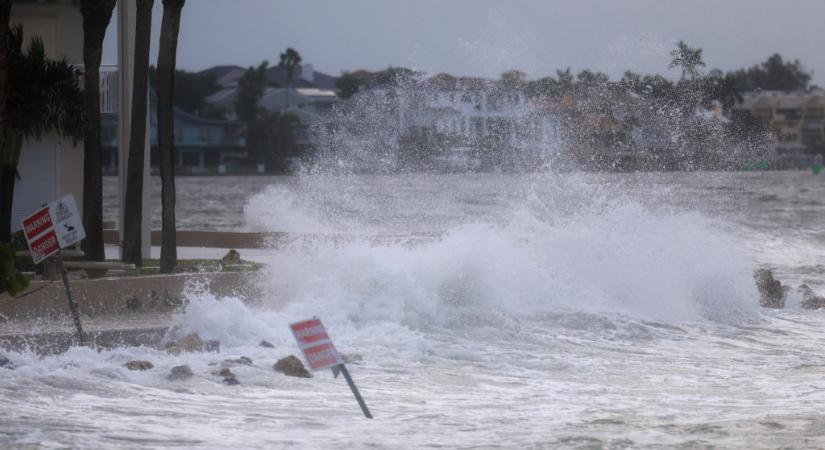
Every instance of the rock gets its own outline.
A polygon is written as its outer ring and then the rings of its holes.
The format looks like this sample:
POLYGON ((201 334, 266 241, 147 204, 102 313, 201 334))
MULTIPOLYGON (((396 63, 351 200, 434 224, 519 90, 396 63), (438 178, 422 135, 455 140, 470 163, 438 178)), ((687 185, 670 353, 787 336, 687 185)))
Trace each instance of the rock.
POLYGON ((7 358, 3 356, 0 356, 0 367, 9 368, 11 368, 10 360, 7 358))
POLYGON ((216 340, 208 340, 204 342, 204 350, 208 352, 216 352, 216 353, 220 352, 220 341, 216 340))
POLYGON ((126 300, 126 308, 133 312, 136 312, 141 310, 143 305, 141 301, 135 296, 132 296, 126 300))
POLYGON ((178 308, 187 304, 188 304, 188 300, 183 301, 178 298, 174 297, 170 294, 168 290, 165 290, 164 295, 163 301, 164 305, 170 308, 178 308))
POLYGON ((204 351, 204 344, 200 337, 197 333, 194 333, 180 338, 177 342, 170 346, 168 346, 166 351, 174 355, 178 355, 183 352, 199 352, 204 351))
POLYGON ((151 369, 154 367, 152 363, 148 361, 140 360, 133 360, 126 363, 125 366, 127 369, 135 371, 135 370, 139 371, 143 371, 151 369))
POLYGON ((353 353, 354 354, 342 354, 342 359, 344 363, 349 364, 357 364, 362 363, 363 359, 362 355, 353 353))
POLYGON ((781 282, 775 279, 771 270, 767 269, 760 269, 754 272, 754 277, 760 296, 759 302, 762 307, 779 309, 784 308, 785 304, 786 296, 787 291, 783 287, 781 282))
POLYGON ((241 358, 233 359, 227 359, 223 361, 222 366, 226 367, 230 367, 238 365, 244 365, 249 366, 253 365, 252 359, 244 356, 239 357, 241 358))
POLYGON ((825 297, 821 296, 817 296, 811 288, 805 284, 798 286, 797 292, 802 295, 802 299, 800 306, 804 309, 812 310, 825 309, 825 297))
POLYGON ((241 383, 237 379, 236 375, 228 368, 224 368, 212 373, 223 378, 223 383, 229 385, 238 385, 241 383))
POLYGON ((234 249, 230 249, 226 254, 221 260, 221 264, 225 266, 228 265, 236 265, 241 263, 241 259, 240 255, 238 251, 234 249))
POLYGON ((273 369, 277 372, 281 372, 288 376, 311 378, 312 376, 304 366, 300 359, 293 355, 280 359, 273 365, 273 369))
POLYGON ((190 378, 194 375, 191 369, 188 365, 180 365, 172 368, 167 378, 170 381, 181 380, 190 378))
POLYGON ((260 347, 269 348, 274 348, 274 346, 273 344, 266 340, 262 340, 259 344, 260 347))

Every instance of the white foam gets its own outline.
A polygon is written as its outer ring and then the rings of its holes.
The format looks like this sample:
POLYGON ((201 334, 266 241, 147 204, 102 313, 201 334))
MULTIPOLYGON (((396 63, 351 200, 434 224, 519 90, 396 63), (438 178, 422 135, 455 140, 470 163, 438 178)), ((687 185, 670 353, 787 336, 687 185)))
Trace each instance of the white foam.
POLYGON ((734 322, 753 314, 756 295, 747 255, 740 250, 737 240, 714 228, 713 222, 694 214, 654 213, 634 204, 618 204, 597 212, 586 212, 549 223, 523 210, 504 225, 473 223, 456 227, 434 242, 417 245, 373 245, 363 240, 345 243, 304 243, 285 249, 271 259, 266 269, 266 290, 293 311, 298 309, 305 314, 332 314, 353 322, 390 322, 416 329, 445 324, 461 314, 495 312, 518 317, 542 312, 575 311, 621 313, 644 319, 687 321, 709 319, 734 322))

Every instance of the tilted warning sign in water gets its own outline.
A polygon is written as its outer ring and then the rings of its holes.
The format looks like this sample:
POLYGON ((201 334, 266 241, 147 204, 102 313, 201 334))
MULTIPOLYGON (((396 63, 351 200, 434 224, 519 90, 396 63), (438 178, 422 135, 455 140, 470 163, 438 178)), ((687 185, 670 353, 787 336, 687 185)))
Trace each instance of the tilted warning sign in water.
POLYGON ((344 376, 365 417, 373 418, 345 365, 343 359, 336 349, 320 319, 313 318, 308 320, 294 323, 290 325, 294 337, 306 360, 310 367, 314 371, 332 368, 336 377, 339 372, 344 376))

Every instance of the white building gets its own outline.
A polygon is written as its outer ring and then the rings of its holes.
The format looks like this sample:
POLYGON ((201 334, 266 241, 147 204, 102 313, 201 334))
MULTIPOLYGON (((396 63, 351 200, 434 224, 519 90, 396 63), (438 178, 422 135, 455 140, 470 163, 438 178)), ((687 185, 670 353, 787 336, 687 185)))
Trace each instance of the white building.
MULTIPOLYGON (((83 142, 78 142, 76 146, 69 140, 64 140, 55 135, 48 135, 38 142, 34 141, 26 142, 22 149, 18 168, 21 178, 15 187, 12 221, 12 231, 20 230, 20 220, 35 210, 44 203, 68 194, 73 194, 80 208, 83 203, 83 142)), ((10 25, 22 24, 25 42, 35 35, 42 38, 47 58, 66 58, 69 63, 82 67, 83 61, 83 21, 77 0, 47 0, 25 1, 15 0, 12 5, 10 25)), ((128 139, 131 116, 132 76, 136 7, 136 0, 119 0, 112 21, 116 25, 118 56, 117 66, 101 68, 101 112, 117 112, 119 118, 120 184, 121 204, 125 191, 125 163, 128 159, 128 139)), ((144 254, 149 255, 149 199, 149 140, 147 136, 145 153, 143 223, 143 234, 144 254)))
MULTIPOLYGON (((15 187, 12 218, 12 231, 21 229, 21 220, 44 203, 68 194, 74 194, 78 204, 82 204, 83 178, 83 148, 82 141, 75 146, 71 140, 62 140, 55 135, 47 135, 40 142, 32 141, 24 143, 21 153, 18 169, 21 178, 15 187)), ((82 18, 78 8, 70 5, 74 2, 23 2, 15 1, 12 6, 10 26, 22 25, 25 43, 33 36, 39 36, 43 41, 46 56, 53 59, 65 57, 72 64, 82 65, 82 18), (77 33, 80 29, 79 40, 77 33)))

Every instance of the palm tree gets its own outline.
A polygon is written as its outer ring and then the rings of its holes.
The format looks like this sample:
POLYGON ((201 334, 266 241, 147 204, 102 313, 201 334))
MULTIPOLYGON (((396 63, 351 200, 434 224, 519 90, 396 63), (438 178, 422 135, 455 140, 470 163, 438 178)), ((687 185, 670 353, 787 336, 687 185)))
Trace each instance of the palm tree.
POLYGON ((677 48, 671 51, 672 60, 668 67, 672 69, 677 67, 682 69, 682 79, 693 79, 697 77, 699 73, 699 67, 706 66, 702 59, 702 48, 690 48, 685 42, 680 40, 677 44, 677 48))
POLYGON ((116 0, 81 0, 80 9, 83 19, 83 54, 85 74, 83 107, 86 117, 84 125, 84 158, 83 223, 87 237, 83 242, 83 249, 88 259, 95 261, 105 260, 103 236, 102 210, 101 127, 99 81, 99 72, 102 54, 102 46, 106 31, 112 16, 116 0))
MULTIPOLYGON (((3 149, 4 143, 5 133, 3 132, 5 120, 5 94, 7 82, 7 70, 8 62, 7 37, 9 26, 11 4, 11 0, 0 0, 0 161, 4 161, 4 153, 3 149)), ((10 238, 10 225, 11 219, 10 215, 11 209, 7 214, 6 209, 0 207, 0 243, 9 242, 10 238)), ((0 188, 3 188, 4 195, 0 197, 0 203, 4 204, 8 197, 12 199, 9 202, 13 201, 13 194, 6 193, 4 178, 6 175, 2 167, 0 167, 0 188)))
POLYGON ((23 27, 17 26, 6 34, 7 68, 6 72, 7 80, 4 107, 6 114, 2 131, 4 138, 2 150, 2 181, 0 185, 0 209, 2 241, 8 242, 10 237, 12 203, 15 183, 18 176, 17 167, 24 140, 39 139, 50 132, 79 141, 83 132, 81 100, 83 94, 79 85, 79 72, 65 60, 50 60, 46 58, 42 41, 38 38, 32 39, 27 51, 23 51, 23 27))
POLYGON ((176 241, 175 206, 174 163, 175 156, 174 147, 173 101, 177 43, 180 26, 181 11, 186 0, 163 0, 163 11, 157 68, 157 79, 158 101, 157 111, 158 117, 158 140, 160 156, 160 165, 162 205, 162 228, 160 272, 165 273, 171 273, 177 264, 176 241))
MULTIPOLYGON (((280 54, 280 58, 279 67, 284 67, 287 71, 287 83, 288 88, 292 88, 294 72, 295 68, 298 67, 302 60, 300 55, 294 48, 288 47, 285 52, 280 54)), ((287 107, 289 107, 289 93, 287 90, 287 107)))
POLYGON ((142 265, 142 216, 145 146, 149 67, 149 56, 153 0, 137 0, 137 5, 132 102, 132 106, 126 191, 124 204, 129 206, 124 211, 122 254, 122 262, 134 263, 138 267, 142 265))

